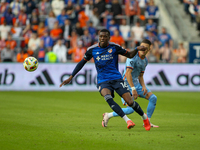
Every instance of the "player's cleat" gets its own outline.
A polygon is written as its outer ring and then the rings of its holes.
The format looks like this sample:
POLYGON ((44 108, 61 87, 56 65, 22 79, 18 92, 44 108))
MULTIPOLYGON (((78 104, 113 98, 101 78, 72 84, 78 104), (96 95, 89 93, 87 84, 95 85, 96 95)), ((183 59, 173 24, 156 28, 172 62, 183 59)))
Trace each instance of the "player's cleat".
POLYGON ((151 127, 148 117, 146 118, 148 119, 143 120, 145 129, 148 131, 149 131, 151 127))
MULTIPOLYGON (((151 123, 151 127, 154 128, 159 128, 159 126, 157 125, 155 125, 151 123)), ((143 126, 144 128, 144 123, 143 126)))
POLYGON ((109 118, 108 117, 108 113, 104 113, 103 116, 102 125, 103 127, 107 127, 108 122, 109 118))
POLYGON ((135 122, 134 124, 131 120, 128 120, 127 123, 127 128, 130 129, 134 127, 135 126, 135 122))

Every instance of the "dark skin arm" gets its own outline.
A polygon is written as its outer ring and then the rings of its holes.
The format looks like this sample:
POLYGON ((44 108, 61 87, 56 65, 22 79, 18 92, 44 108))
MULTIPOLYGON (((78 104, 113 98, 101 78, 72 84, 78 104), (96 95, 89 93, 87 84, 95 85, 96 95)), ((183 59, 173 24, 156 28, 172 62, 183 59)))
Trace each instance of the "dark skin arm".
POLYGON ((138 45, 137 50, 134 50, 125 54, 124 56, 129 57, 127 58, 132 58, 136 55, 138 51, 145 51, 147 48, 143 46, 139 46, 138 45))

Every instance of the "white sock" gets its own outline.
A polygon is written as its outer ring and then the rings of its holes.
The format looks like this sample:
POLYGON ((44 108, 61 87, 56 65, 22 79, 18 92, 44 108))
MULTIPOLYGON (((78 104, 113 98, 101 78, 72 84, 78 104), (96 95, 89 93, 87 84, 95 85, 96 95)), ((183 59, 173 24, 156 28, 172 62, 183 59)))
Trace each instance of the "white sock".
POLYGON ((113 117, 113 113, 108 113, 108 118, 112 118, 113 117))
POLYGON ((148 119, 150 123, 150 119, 152 118, 148 118, 148 119))
POLYGON ((147 116, 144 112, 143 116, 141 116, 143 120, 147 119, 147 116))
POLYGON ((130 120, 126 115, 122 118, 127 122, 129 120, 130 120))

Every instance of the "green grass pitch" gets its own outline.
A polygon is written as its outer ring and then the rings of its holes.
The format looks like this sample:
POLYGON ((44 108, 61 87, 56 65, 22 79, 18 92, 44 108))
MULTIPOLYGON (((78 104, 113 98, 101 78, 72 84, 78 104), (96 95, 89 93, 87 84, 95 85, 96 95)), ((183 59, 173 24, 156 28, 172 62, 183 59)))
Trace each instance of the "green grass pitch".
MULTIPOLYGON (((116 117, 109 120, 108 127, 104 129, 101 125, 102 117, 103 112, 109 112, 112 110, 98 92, 0 92, 0 150, 200 150, 200 92, 153 92, 158 96, 157 107, 151 120, 151 122, 160 126, 159 128, 153 128, 149 131, 146 131, 142 126, 142 119, 136 112, 128 116, 135 122, 136 126, 128 131, 126 124, 120 117, 116 117)), ((145 112, 148 103, 146 100, 140 98, 137 100, 145 112)), ((115 95, 115 101, 123 107, 119 96, 115 95)))

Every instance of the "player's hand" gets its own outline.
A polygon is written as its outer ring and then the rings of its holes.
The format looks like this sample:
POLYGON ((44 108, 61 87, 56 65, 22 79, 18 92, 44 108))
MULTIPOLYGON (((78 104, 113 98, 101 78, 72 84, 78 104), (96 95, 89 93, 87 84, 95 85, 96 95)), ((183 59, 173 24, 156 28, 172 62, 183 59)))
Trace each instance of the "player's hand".
POLYGON ((67 84, 70 83, 73 77, 71 75, 68 79, 63 81, 60 85, 61 88, 62 86, 67 84))
POLYGON ((145 51, 147 48, 143 46, 138 46, 137 49, 139 51, 145 51))
POLYGON ((147 90, 146 87, 143 87, 142 90, 143 92, 144 90, 143 95, 145 95, 147 94, 147 90))
POLYGON ((137 99, 138 95, 136 90, 132 90, 132 96, 134 99, 135 101, 137 99))

